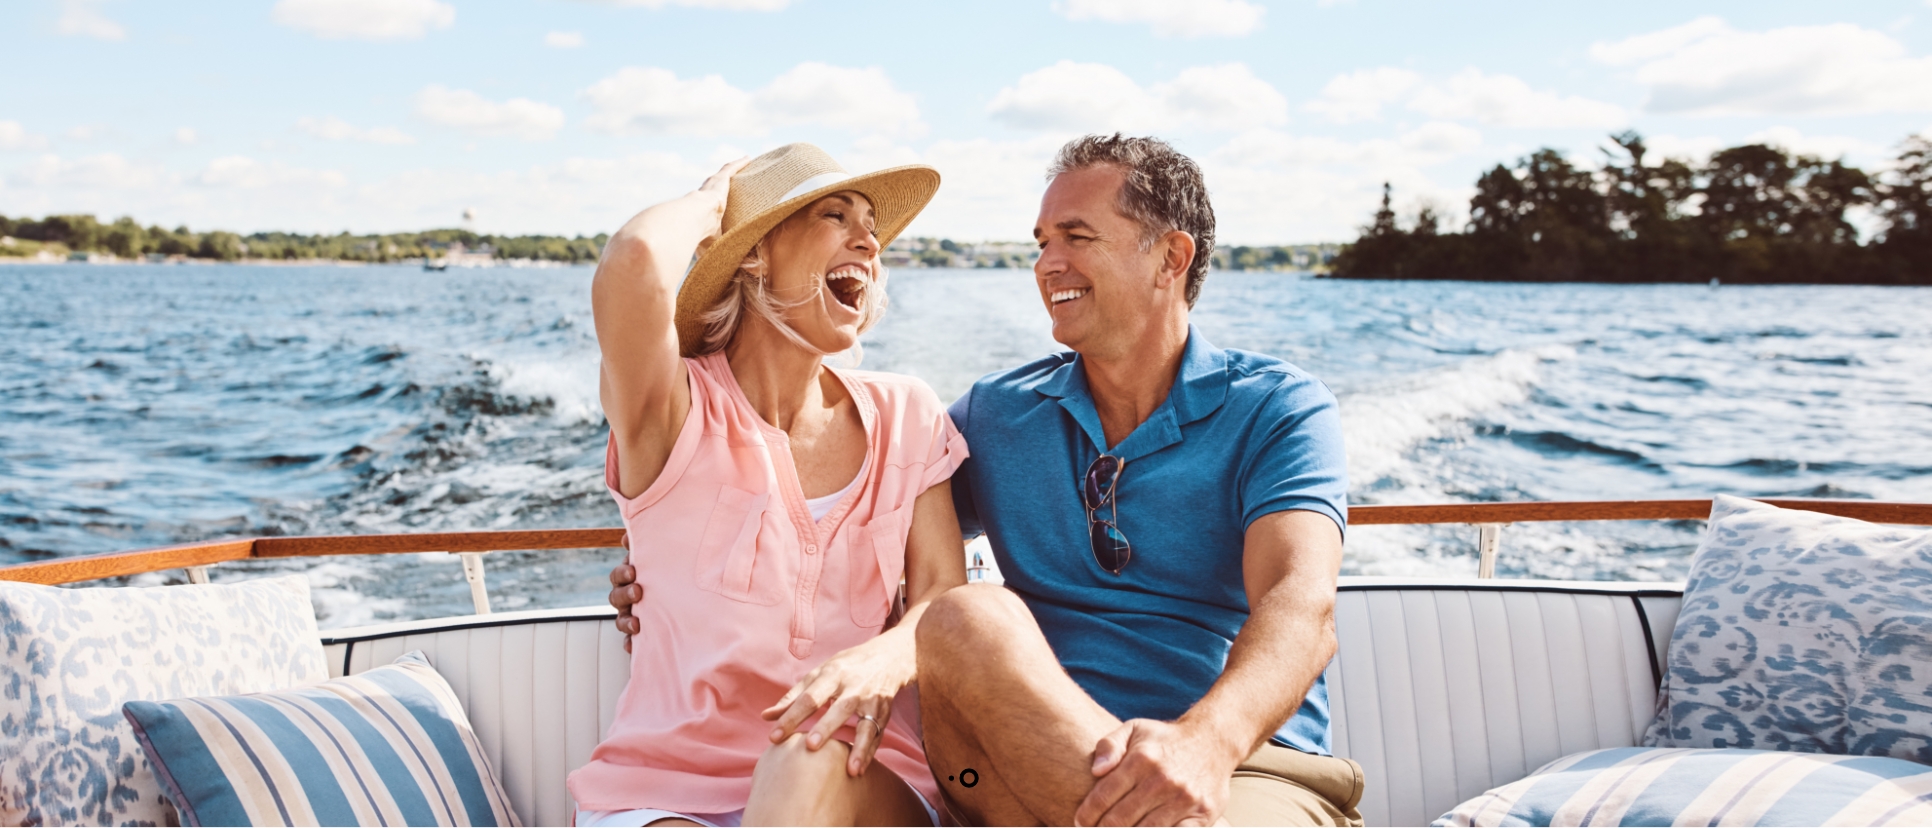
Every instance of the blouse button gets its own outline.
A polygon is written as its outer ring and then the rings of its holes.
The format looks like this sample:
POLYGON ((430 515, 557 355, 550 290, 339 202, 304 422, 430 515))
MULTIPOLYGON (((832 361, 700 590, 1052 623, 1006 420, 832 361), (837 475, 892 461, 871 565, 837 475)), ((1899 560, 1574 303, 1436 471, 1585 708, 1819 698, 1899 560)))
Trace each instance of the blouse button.
POLYGON ((817 546, 809 544, 806 547, 806 552, 809 554, 816 554, 817 550, 817 546))

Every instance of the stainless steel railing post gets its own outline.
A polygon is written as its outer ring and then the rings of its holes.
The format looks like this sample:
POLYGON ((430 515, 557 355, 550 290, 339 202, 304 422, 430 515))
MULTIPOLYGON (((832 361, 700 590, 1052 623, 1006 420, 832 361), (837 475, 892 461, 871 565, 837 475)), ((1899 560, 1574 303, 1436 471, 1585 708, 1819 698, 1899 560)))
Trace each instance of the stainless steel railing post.
POLYGON ((469 585, 474 608, 477 615, 486 615, 491 613, 490 603, 485 584, 485 572, 481 552, 464 552, 457 553, 462 562, 465 577, 469 585))
POLYGON ((1479 565, 1477 577, 1481 579, 1493 579, 1495 575, 1495 567, 1500 547, 1500 534, 1504 524, 1496 523, 1482 523, 1477 525, 1479 532, 1479 565))

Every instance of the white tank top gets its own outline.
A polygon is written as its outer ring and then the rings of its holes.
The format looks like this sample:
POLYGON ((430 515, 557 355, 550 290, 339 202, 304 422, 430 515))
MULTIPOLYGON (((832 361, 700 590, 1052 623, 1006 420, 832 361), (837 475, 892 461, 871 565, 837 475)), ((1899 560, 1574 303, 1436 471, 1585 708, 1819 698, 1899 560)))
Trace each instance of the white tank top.
POLYGON ((822 521, 829 512, 848 494, 855 488, 864 477, 869 463, 869 451, 868 455, 862 463, 862 467, 855 477, 847 486, 836 492, 819 498, 807 498, 806 503, 815 522, 822 521))

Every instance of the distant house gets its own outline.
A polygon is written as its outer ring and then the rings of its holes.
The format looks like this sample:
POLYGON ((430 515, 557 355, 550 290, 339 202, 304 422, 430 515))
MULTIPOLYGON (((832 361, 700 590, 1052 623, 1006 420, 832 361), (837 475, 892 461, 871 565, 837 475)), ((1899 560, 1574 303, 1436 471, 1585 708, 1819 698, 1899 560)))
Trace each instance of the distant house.
POLYGON ((450 243, 441 256, 424 263, 427 268, 440 270, 448 267, 471 268, 492 267, 496 265, 495 251, 492 245, 485 243, 472 250, 468 249, 466 245, 459 241, 450 243))

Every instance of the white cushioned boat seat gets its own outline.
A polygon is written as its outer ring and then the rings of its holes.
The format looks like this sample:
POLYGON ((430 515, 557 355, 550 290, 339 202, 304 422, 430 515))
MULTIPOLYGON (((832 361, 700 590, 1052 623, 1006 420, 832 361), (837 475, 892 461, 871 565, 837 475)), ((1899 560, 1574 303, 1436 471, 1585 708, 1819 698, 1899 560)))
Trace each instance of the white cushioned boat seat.
POLYGON ((1548 761, 1579 751, 1635 745, 1653 714, 1659 666, 1681 599, 1680 585, 1496 580, 1444 581, 1343 578, 1335 609, 1339 652, 1328 673, 1335 751, 1362 764, 1367 784, 1359 809, 1368 825, 1423 825, 1484 790, 1520 779, 1548 761))
POLYGON ((564 783, 568 773, 586 762, 610 725, 617 699, 628 679, 629 656, 611 619, 615 610, 605 607, 467 616, 324 632, 323 639, 332 677, 379 667, 412 650, 421 650, 458 696, 490 762, 506 788, 518 815, 526 825, 570 825, 572 803, 564 783))
MULTIPOLYGON (((1491 787, 1516 780, 1550 760, 1578 751, 1634 745, 1653 709, 1658 664, 1676 615, 1681 589, 1675 585, 1512 581, 1407 581, 1344 577, 1336 608, 1340 650, 1329 674, 1335 748, 1363 765, 1368 784, 1360 809, 1370 825, 1423 824, 1491 787)), ((454 690, 525 824, 567 825, 572 804, 563 782, 570 771, 584 764, 608 727, 630 664, 609 607, 445 618, 325 632, 323 637, 332 677, 380 666, 411 650, 422 650, 454 690)))

